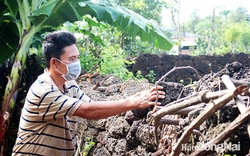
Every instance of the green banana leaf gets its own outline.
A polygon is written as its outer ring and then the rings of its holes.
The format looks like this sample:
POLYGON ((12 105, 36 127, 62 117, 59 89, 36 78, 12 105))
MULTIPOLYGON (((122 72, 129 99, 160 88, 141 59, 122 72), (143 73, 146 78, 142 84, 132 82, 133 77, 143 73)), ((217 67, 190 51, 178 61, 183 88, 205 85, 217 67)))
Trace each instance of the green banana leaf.
MULTIPOLYGON (((120 30, 129 34, 134 37, 139 36, 142 41, 146 41, 154 44, 154 46, 164 50, 170 50, 172 47, 172 43, 170 39, 156 26, 140 15, 130 10, 112 3, 108 3, 100 1, 68 0, 67 1, 61 0, 51 0, 47 1, 41 0, 22 0, 24 7, 22 12, 27 13, 31 24, 35 27, 41 27, 40 30, 49 26, 58 26, 66 22, 66 21, 73 22, 81 20, 84 15, 90 15, 95 18, 100 22, 104 22, 116 27, 120 30), (31 9, 27 12, 28 4, 31 9)), ((18 16, 18 12, 22 11, 17 6, 17 0, 5 0, 3 4, 3 0, 0 0, 0 8, 1 14, 0 22, 0 31, 2 35, 0 37, 1 44, 0 45, 1 50, 0 53, 0 63, 4 62, 8 58, 15 52, 16 52, 22 36, 21 25, 17 23, 21 21, 18 16), (1 19, 2 18, 6 18, 6 12, 9 12, 13 18, 6 21, 6 19, 1 19)))

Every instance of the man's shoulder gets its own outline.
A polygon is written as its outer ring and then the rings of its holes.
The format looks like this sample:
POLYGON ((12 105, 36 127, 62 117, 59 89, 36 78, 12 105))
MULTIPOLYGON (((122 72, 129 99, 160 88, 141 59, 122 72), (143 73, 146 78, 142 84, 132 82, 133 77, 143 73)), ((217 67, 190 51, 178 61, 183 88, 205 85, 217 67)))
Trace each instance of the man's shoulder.
POLYGON ((70 86, 78 86, 77 82, 74 80, 70 80, 72 81, 67 81, 66 80, 65 85, 70 86))
POLYGON ((41 74, 32 85, 31 87, 33 91, 34 90, 35 91, 46 92, 54 90, 57 90, 58 89, 51 78, 47 76, 49 75, 45 74, 41 74))
POLYGON ((49 75, 44 73, 39 76, 38 77, 34 84, 40 85, 41 87, 45 87, 50 86, 55 83, 53 81, 51 78, 50 76, 49 78, 49 75))

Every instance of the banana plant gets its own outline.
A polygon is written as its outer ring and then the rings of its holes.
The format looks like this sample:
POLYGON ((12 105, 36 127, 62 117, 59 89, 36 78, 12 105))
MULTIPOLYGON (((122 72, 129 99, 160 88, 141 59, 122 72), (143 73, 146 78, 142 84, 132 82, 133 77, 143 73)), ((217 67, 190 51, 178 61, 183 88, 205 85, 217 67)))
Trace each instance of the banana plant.
POLYGON ((116 27, 120 30, 134 37, 139 36, 142 41, 146 41, 154 44, 154 46, 161 49, 170 50, 172 46, 171 40, 156 26, 138 14, 130 10, 115 4, 101 1, 81 0, 6 0, 0 0, 0 56, 0 63, 12 60, 12 68, 8 78, 8 82, 5 89, 4 98, 2 102, 0 116, 0 142, 2 142, 9 123, 12 110, 15 107, 16 99, 19 90, 19 85, 25 66, 26 56, 33 40, 37 33, 49 27, 56 27, 66 22, 66 21, 73 22, 81 20, 84 15, 89 15, 96 19, 99 22, 104 22, 116 27))

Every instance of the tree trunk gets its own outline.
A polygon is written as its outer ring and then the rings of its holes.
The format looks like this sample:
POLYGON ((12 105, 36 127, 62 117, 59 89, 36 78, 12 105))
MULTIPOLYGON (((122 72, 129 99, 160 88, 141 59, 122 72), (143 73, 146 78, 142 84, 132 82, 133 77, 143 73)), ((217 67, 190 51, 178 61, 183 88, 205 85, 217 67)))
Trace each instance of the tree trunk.
POLYGON ((215 18, 215 14, 216 6, 213 10, 212 18, 211 21, 210 34, 208 40, 207 54, 209 55, 213 54, 211 53, 212 39, 214 31, 215 18))
MULTIPOLYGON (((28 50, 32 41, 34 35, 39 29, 40 28, 32 27, 29 32, 25 33, 20 41, 19 47, 15 56, 15 60, 11 70, 11 74, 8 78, 8 82, 6 86, 2 106, 1 104, 0 119, 0 127, 1 125, 0 132, 0 133, 1 154, 5 155, 8 154, 4 152, 8 146, 9 145, 5 144, 9 142, 3 142, 4 140, 3 141, 4 138, 8 139, 8 136, 5 136, 7 131, 9 131, 9 124, 11 117, 13 108, 15 107, 16 101, 18 94, 21 80, 25 65, 28 50)), ((24 32, 26 32, 25 29, 24 32)))
POLYGON ((20 60, 16 59, 12 67, 11 74, 9 78, 8 76, 8 82, 6 86, 4 97, 0 114, 0 127, 1 125, 0 132, 0 140, 2 153, 5 153, 6 147, 8 147, 7 142, 3 142, 5 138, 6 139, 8 140, 8 136, 5 136, 6 133, 9 129, 9 125, 12 112, 13 107, 14 108, 19 90, 19 84, 22 76, 23 66, 20 60))

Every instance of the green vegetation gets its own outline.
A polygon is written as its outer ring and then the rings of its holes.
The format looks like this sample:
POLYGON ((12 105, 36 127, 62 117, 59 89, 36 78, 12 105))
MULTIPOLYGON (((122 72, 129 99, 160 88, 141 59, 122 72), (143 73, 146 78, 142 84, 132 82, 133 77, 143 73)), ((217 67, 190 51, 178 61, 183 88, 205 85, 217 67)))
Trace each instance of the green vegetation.
POLYGON ((87 141, 83 149, 82 154, 83 156, 87 156, 89 153, 91 149, 95 144, 95 141, 94 143, 90 137, 89 138, 88 136, 87 141))
POLYGON ((113 74, 118 77, 124 80, 127 80, 133 76, 133 74, 127 70, 126 63, 131 63, 125 60, 127 59, 124 59, 124 54, 123 50, 119 48, 119 45, 115 45, 113 46, 105 47, 105 49, 103 49, 101 53, 101 57, 102 61, 101 60, 100 67, 101 73, 106 74, 113 74))
POLYGON ((227 10, 219 9, 215 7, 214 12, 215 10, 215 14, 213 17, 211 9, 211 15, 204 17, 200 17, 198 12, 194 11, 192 16, 190 20, 182 24, 184 25, 182 30, 188 32, 193 33, 199 35, 196 41, 198 48, 191 54, 196 55, 212 55, 214 54, 219 55, 231 52, 236 53, 242 52, 250 54, 250 15, 245 8, 240 7, 235 10, 227 10))
POLYGON ((155 82, 155 74, 153 70, 150 70, 148 74, 144 76, 151 82, 155 82))
POLYGON ((139 69, 136 73, 136 77, 135 75, 136 79, 144 79, 144 76, 143 76, 141 71, 139 69))
POLYGON ((127 66, 134 62, 130 62, 126 59, 129 54, 123 49, 121 47, 119 43, 119 39, 122 35, 122 33, 116 29, 110 26, 103 23, 99 24, 99 26, 90 26, 87 21, 90 18, 87 16, 85 16, 83 21, 79 22, 71 23, 65 23, 63 27, 60 27, 61 30, 67 30, 75 33, 76 36, 78 36, 78 41, 77 45, 81 54, 80 59, 82 68, 87 72, 92 70, 94 66, 94 72, 100 71, 101 74, 112 74, 121 79, 126 80, 134 76, 132 73, 128 71, 127 66), (82 32, 87 32, 85 31, 89 30, 87 34, 82 32))

